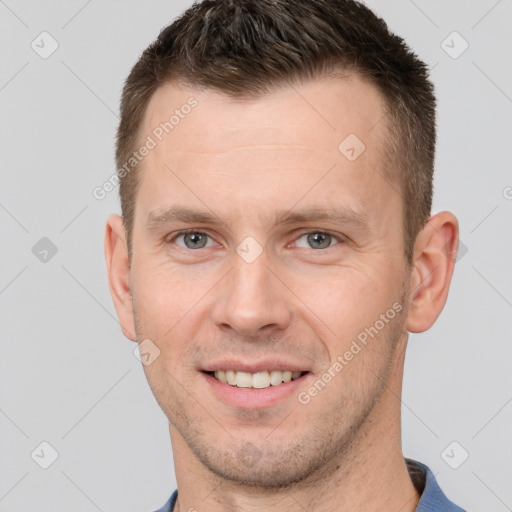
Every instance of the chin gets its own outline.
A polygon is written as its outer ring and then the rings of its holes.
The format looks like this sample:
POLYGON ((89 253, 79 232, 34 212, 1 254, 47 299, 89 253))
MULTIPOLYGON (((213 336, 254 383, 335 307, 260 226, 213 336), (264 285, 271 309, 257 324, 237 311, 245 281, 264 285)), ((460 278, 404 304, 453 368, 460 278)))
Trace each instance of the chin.
POLYGON ((263 446, 259 444, 257 448, 253 443, 239 440, 234 440, 224 449, 211 443, 202 442, 189 444, 194 454, 199 460, 211 473, 225 481, 229 481, 241 485, 271 489, 284 489, 292 485, 309 480, 314 480, 318 477, 325 478, 332 461, 332 449, 327 450, 311 439, 303 440, 299 443, 292 441, 285 442, 277 441, 273 443, 267 440, 263 446))
POLYGON ((212 473, 226 481, 250 487, 255 487, 279 489, 283 489, 303 481, 307 479, 312 473, 312 468, 303 461, 298 466, 297 461, 291 461, 286 464, 282 463, 277 463, 273 457, 269 457, 262 455, 258 462, 247 466, 247 462, 234 461, 232 456, 227 458, 223 464, 218 458, 213 462, 202 460, 203 463, 212 473))

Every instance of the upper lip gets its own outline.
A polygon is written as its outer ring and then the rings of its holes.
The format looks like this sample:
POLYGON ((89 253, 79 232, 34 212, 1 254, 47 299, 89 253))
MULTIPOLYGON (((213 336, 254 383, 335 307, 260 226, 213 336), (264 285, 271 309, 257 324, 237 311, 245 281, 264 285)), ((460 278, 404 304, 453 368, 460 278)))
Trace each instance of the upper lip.
POLYGON ((267 359, 249 362, 236 359, 230 359, 214 361, 208 363, 201 367, 201 370, 207 372, 213 372, 221 370, 228 370, 241 371, 251 373, 276 370, 283 371, 294 371, 307 372, 311 371, 309 365, 291 361, 286 361, 280 358, 267 358, 267 359))

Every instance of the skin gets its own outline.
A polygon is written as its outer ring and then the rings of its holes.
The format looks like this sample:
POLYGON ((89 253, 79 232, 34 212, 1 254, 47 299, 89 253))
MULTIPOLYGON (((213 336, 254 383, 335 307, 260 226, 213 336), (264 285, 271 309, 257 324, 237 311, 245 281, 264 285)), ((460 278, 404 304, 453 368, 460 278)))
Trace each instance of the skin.
POLYGON ((240 511, 414 511, 420 498, 407 473, 401 448, 400 403, 403 368, 408 332, 422 332, 431 327, 444 307, 453 271, 458 237, 458 220, 448 211, 432 216, 416 240, 412 267, 407 267, 403 247, 401 196, 383 179, 384 103, 380 93, 357 76, 331 78, 281 88, 255 100, 235 100, 209 90, 185 89, 169 82, 158 89, 147 108, 143 138, 192 96, 199 104, 144 158, 135 211, 132 260, 128 256, 122 219, 115 214, 107 220, 105 247, 110 289, 124 334, 132 340, 150 339, 161 352, 144 370, 153 393, 169 421, 179 495, 177 510, 240 511), (307 405, 299 402, 295 393, 268 407, 236 407, 226 404, 211 389, 200 370, 216 358, 231 357, 247 362, 272 357, 301 364, 310 371, 299 386, 305 391, 346 352, 357 335, 372 325, 396 302, 403 308, 307 405), (327 220, 280 224, 275 217, 280 210, 295 211, 314 206, 320 209, 346 207, 367 215, 366 227, 327 220), (216 213, 217 224, 157 223, 149 220, 176 204, 216 213), (352 132, 367 146, 355 161, 349 161, 337 147, 352 132), (248 235, 254 238, 264 251, 248 264, 235 250, 248 235), (181 230, 191 228, 209 236, 206 248, 187 248, 184 237, 172 238, 181 230), (332 232, 326 248, 311 248, 307 232, 332 232))

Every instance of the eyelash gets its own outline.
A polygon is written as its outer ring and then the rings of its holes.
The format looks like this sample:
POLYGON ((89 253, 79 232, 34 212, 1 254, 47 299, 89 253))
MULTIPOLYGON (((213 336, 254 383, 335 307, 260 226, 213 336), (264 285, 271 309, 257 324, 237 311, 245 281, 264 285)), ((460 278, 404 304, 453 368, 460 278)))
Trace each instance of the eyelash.
MULTIPOLYGON (((346 241, 340 236, 333 233, 329 231, 319 230, 308 230, 310 231, 301 232, 295 240, 295 241, 301 238, 310 234, 316 234, 329 235, 340 244, 346 241)), ((184 235, 193 233, 198 234, 205 235, 213 240, 213 239, 208 233, 194 229, 189 229, 180 231, 170 238, 167 242, 170 243, 174 243, 177 238, 184 235)), ((309 248, 310 250, 317 251, 324 251, 333 247, 332 245, 323 249, 317 249, 309 248)), ((184 247, 180 247, 183 249, 192 251, 200 249, 191 249, 184 247)))

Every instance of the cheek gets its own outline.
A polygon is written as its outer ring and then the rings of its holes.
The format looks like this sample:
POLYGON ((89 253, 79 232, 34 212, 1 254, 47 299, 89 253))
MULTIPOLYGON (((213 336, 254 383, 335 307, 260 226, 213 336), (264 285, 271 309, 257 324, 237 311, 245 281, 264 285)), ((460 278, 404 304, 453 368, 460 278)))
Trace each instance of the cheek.
POLYGON ((208 289, 208 282, 191 272, 185 273, 179 269, 171 268, 167 265, 151 265, 146 262, 141 262, 133 276, 135 302, 138 324, 147 337, 154 337, 157 341, 168 337, 181 325, 181 320, 191 313, 208 289))
POLYGON ((307 315, 317 323, 324 325, 321 330, 326 332, 330 337, 334 337, 341 348, 364 329, 374 324, 393 304, 399 297, 396 284, 391 280, 382 276, 374 277, 355 268, 339 268, 333 272, 298 278, 293 289, 302 300, 304 313, 309 309, 315 316, 307 315))
POLYGON ((209 299, 208 293, 212 286, 211 276, 181 269, 169 268, 169 264, 150 266, 147 261, 145 267, 139 264, 138 271, 134 276, 134 305, 138 338, 142 340, 148 339, 156 345, 159 354, 155 362, 143 368, 152 387, 162 385, 162 393, 169 387, 179 390, 173 377, 178 378, 180 382, 193 378, 195 367, 193 366, 195 345, 192 340, 201 339, 200 333, 210 332, 205 319, 208 313, 209 299))

